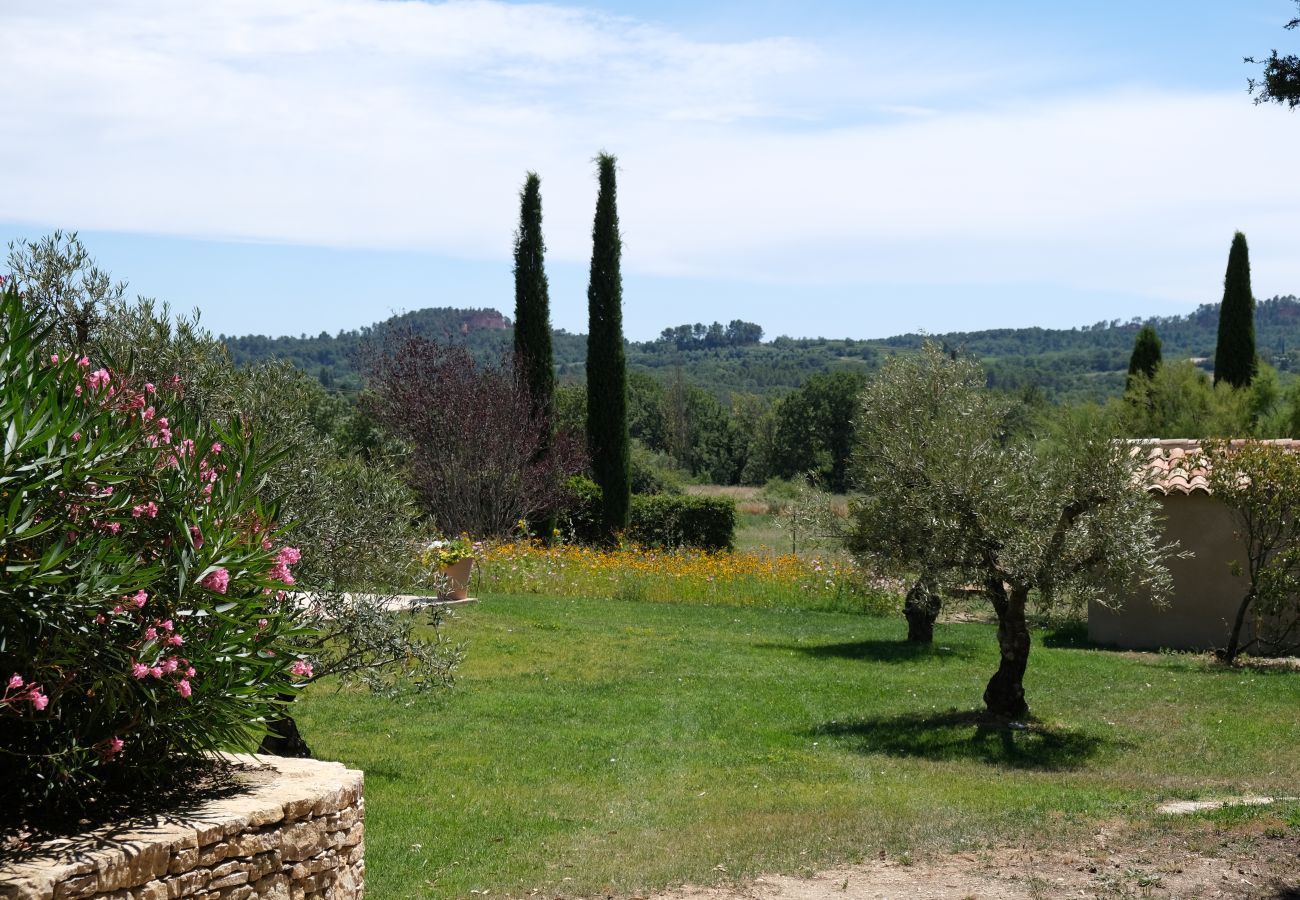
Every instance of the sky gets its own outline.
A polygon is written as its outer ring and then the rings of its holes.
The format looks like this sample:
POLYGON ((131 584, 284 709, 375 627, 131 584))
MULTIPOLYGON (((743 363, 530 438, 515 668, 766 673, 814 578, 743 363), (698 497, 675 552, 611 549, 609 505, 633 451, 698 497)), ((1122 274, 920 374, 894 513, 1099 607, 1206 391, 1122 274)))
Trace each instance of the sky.
POLYGON ((853 337, 1020 326, 1069 327, 1103 320, 1180 314, 1218 299, 1233 231, 1248 235, 1255 295, 1300 294, 1300 112, 1251 104, 1245 56, 1300 49, 1292 0, 1045 3, 1040 0, 957 0, 515 3, 492 0, 210 0, 200 5, 167 0, 0 0, 6 60, 0 95, 7 135, 0 143, 0 244, 74 229, 103 268, 177 310, 197 309, 215 334, 331 334, 426 306, 513 308, 512 247, 524 174, 540 173, 553 325, 584 333, 597 152, 617 154, 626 335, 642 341, 677 323, 757 321, 769 335, 853 337))

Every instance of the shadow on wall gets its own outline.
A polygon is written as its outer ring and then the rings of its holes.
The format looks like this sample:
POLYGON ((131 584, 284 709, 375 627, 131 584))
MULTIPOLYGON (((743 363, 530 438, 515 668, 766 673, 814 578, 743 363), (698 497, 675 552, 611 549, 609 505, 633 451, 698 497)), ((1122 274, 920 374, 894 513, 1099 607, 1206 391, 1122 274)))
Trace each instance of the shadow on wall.
POLYGON ((1036 723, 1009 723, 991 719, 981 711, 952 711, 943 713, 909 714, 826 723, 812 730, 813 735, 834 737, 858 752, 943 761, 972 761, 1012 768, 1057 771, 1075 769, 1108 746, 1123 746, 1119 742, 1080 732, 1049 728, 1036 723))

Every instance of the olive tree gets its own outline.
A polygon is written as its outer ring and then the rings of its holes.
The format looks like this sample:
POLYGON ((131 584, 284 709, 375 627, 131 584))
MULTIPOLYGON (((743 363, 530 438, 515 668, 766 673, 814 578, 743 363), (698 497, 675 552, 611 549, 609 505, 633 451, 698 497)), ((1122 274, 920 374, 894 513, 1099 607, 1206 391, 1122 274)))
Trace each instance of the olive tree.
POLYGON ((1269 653, 1283 653, 1296 649, 1300 627, 1300 457, 1291 446, 1254 440, 1206 442, 1204 448, 1210 469, 1210 485, 1213 496, 1232 510, 1244 558, 1229 560, 1229 565, 1246 578, 1247 584, 1219 657, 1231 664, 1240 653, 1257 647, 1269 653), (1243 640, 1247 618, 1253 614, 1257 625, 1251 638, 1243 640))
POLYGON ((1160 598, 1170 590, 1156 506, 1137 482, 1137 460, 1099 422, 1073 418, 1061 423, 1055 440, 1043 441, 1004 428, 1011 402, 988 391, 980 365, 969 358, 952 358, 930 343, 918 354, 894 357, 867 385, 860 397, 853 470, 859 491, 846 537, 849 548, 863 560, 909 576, 923 572, 930 587, 947 582, 979 585, 997 615, 1000 662, 982 697, 991 715, 1016 719, 1028 713, 1023 684, 1031 643, 1026 613, 1033 601, 1048 609, 1061 601, 1094 598, 1106 602, 1140 584, 1160 598))

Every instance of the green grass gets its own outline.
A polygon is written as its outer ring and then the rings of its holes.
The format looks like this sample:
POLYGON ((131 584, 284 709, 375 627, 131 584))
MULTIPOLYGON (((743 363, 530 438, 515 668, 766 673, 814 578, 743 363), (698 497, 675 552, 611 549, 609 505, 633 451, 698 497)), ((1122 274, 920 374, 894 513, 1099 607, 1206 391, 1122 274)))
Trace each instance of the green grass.
POLYGON ((462 613, 448 629, 470 652, 454 692, 396 703, 316 686, 300 703, 299 721, 318 755, 366 770, 368 895, 379 898, 491 895, 633 893, 681 882, 803 871, 869 856, 976 848, 1022 838, 1044 843, 1077 834, 1099 822, 1159 823, 1154 807, 1160 800, 1244 793, 1293 793, 1300 780, 1300 676, 1219 670, 1199 658, 1111 653, 1041 642, 1035 646, 1026 688, 1041 725, 1024 732, 981 732, 971 716, 996 657, 993 629, 982 625, 940 625, 933 652, 900 645, 902 622, 844 614, 500 595, 462 613))

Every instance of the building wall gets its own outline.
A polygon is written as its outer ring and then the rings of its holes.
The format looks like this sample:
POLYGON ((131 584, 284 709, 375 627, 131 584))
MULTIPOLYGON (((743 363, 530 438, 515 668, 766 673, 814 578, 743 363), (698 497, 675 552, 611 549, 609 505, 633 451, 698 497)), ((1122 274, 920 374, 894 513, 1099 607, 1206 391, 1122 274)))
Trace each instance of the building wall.
MULTIPOLYGON (((1089 637, 1093 642, 1128 649, 1208 650, 1224 646, 1237 609, 1247 589, 1247 578, 1230 573, 1229 562, 1235 559, 1245 563, 1245 544, 1236 537, 1233 516, 1227 507, 1200 491, 1189 494, 1173 493, 1161 498, 1166 525, 1166 538, 1179 541, 1180 549, 1193 551, 1193 558, 1170 560, 1175 592, 1167 606, 1157 608, 1143 592, 1124 599, 1122 607, 1112 610, 1093 602, 1089 609, 1089 637)), ((1242 638, 1248 640, 1252 632, 1249 617, 1242 638)))

